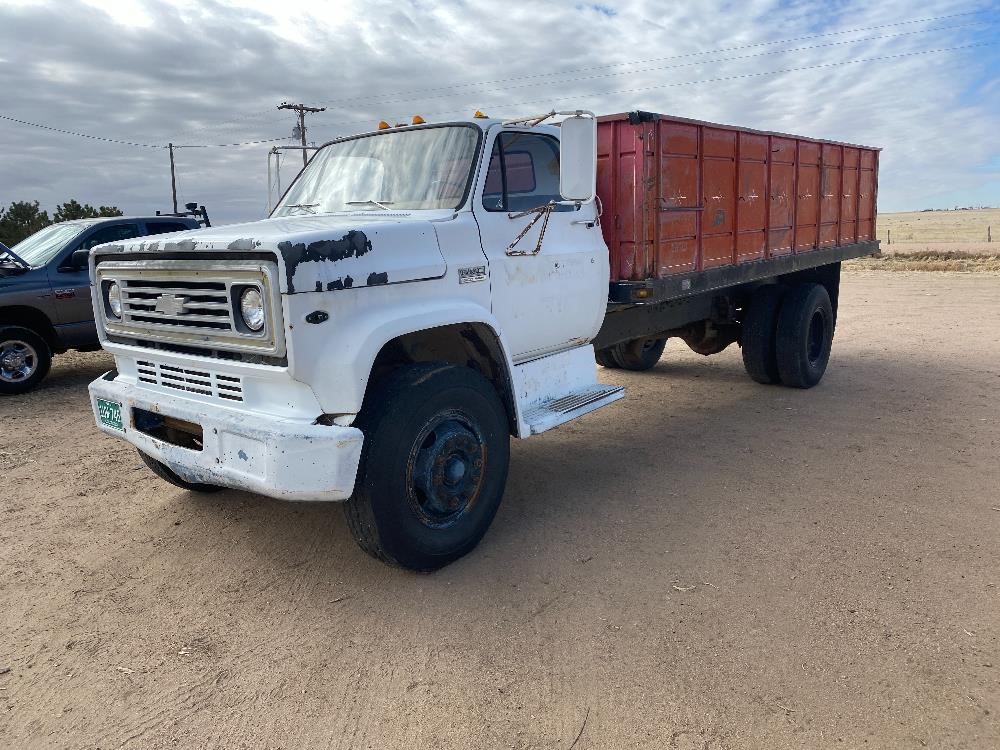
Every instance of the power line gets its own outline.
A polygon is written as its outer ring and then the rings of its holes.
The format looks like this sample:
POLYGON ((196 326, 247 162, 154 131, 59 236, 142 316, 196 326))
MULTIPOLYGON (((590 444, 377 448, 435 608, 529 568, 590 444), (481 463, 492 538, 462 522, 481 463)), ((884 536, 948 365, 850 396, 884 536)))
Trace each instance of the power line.
MULTIPOLYGON (((605 73, 567 78, 556 81, 544 81, 520 84, 515 86, 507 86, 507 90, 529 88, 549 83, 553 85, 657 71, 695 67, 703 65, 731 62, 778 54, 785 54, 853 44, 881 39, 890 39, 936 31, 946 30, 974 25, 970 23, 919 31, 905 32, 868 37, 863 39, 831 42, 820 44, 760 52, 732 57, 717 58, 670 65, 642 68, 621 72, 605 73)), ((392 103, 423 100, 452 96, 455 92, 447 91, 443 88, 427 90, 445 92, 426 96, 401 97, 389 95, 370 97, 364 100, 370 103, 392 103)), ((538 76, 528 76, 525 78, 534 78, 538 76)), ((469 86, 481 84, 465 84, 469 86)))
MULTIPOLYGON (((111 138, 58 128, 40 123, 20 119, 0 114, 0 119, 21 125, 34 127, 57 133, 75 136, 114 144, 153 149, 169 149, 171 144, 150 144, 111 138)), ((233 147, 264 144, 287 140, 289 136, 255 140, 233 143, 177 145, 173 145, 173 149, 192 148, 210 148, 233 147)))
MULTIPOLYGON (((411 91, 395 92, 369 97, 353 97, 322 101, 323 104, 349 104, 376 99, 392 98, 402 94, 415 93, 426 93, 540 78, 557 77, 590 70, 601 70, 613 67, 620 67, 687 58, 702 55, 717 54, 754 48, 856 33, 917 23, 936 21, 981 14, 982 10, 923 18, 840 31, 822 33, 716 49, 617 63, 612 63, 568 69, 561 71, 518 76, 425 89, 415 92, 411 91)), ((927 33, 948 28, 943 29, 935 28, 908 33, 927 33)), ((866 38, 851 41, 867 41, 866 38)))
POLYGON ((30 126, 58 133, 111 143, 136 147, 160 149, 167 146, 142 143, 109 138, 62 129, 38 123, 27 121, 4 115, 0 115, 0 119, 26 126, 30 126))
MULTIPOLYGON (((668 83, 634 88, 546 97, 512 103, 502 102, 481 105, 483 109, 507 108, 540 103, 571 100, 578 100, 589 97, 636 93, 667 88, 712 83, 797 72, 865 63, 875 63, 902 58, 987 46, 995 46, 996 41, 978 43, 873 57, 775 70, 668 83)), ((369 123, 371 120, 358 120, 324 123, 328 126, 345 126, 369 123)), ((466 108, 435 112, 431 112, 426 116, 435 117, 467 111, 466 108)), ((395 115, 389 119, 399 119, 404 115, 395 115)))
POLYGON ((185 149, 200 148, 214 148, 233 147, 264 144, 265 143, 272 143, 291 139, 295 136, 284 136, 274 138, 254 140, 235 143, 209 144, 195 145, 175 145, 174 149, 187 148, 185 149))
MULTIPOLYGON (((419 90, 385 93, 367 97, 351 97, 321 101, 320 104, 349 105, 364 102, 376 103, 383 100, 400 101, 399 96, 410 94, 422 94, 542 78, 554 78, 580 72, 621 67, 688 58, 703 55, 717 54, 834 36, 839 36, 921 23, 927 23, 982 14, 981 10, 921 18, 831 32, 812 34, 782 39, 639 60, 580 67, 551 72, 456 84, 419 90)), ((259 111, 225 121, 220 121, 217 125, 233 124, 248 120, 261 119, 273 115, 273 111, 259 111)), ((963 24, 956 26, 932 28, 906 33, 915 34, 946 30, 972 24, 963 24)), ((215 126, 206 126, 180 132, 186 134, 210 130, 215 126)), ((869 41, 867 37, 844 43, 869 41)))

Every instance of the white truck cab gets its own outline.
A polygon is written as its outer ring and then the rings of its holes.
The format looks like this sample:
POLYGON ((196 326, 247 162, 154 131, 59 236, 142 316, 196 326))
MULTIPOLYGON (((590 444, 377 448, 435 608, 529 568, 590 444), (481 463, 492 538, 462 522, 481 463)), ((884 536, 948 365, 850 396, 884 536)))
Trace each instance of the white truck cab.
POLYGON ((116 368, 89 386, 99 428, 134 445, 154 473, 177 486, 205 491, 228 486, 295 501, 344 501, 351 530, 363 549, 383 560, 419 570, 433 570, 468 552, 485 533, 502 498, 509 459, 509 435, 525 439, 621 398, 621 388, 598 384, 592 344, 603 322, 608 300, 609 263, 595 192, 596 120, 590 112, 570 112, 558 126, 540 124, 544 117, 508 122, 483 118, 382 129, 329 143, 318 151, 265 221, 179 233, 165 239, 98 246, 91 255, 93 297, 102 345, 115 356, 116 368))

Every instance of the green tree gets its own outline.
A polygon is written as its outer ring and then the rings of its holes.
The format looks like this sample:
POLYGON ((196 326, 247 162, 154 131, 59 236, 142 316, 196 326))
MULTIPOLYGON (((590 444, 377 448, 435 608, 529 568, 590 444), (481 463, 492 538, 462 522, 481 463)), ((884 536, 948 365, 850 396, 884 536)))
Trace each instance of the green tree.
POLYGON ((11 202, 10 207, 5 210, 0 207, 0 241, 11 247, 37 231, 52 223, 46 211, 40 210, 38 201, 31 202, 23 201, 11 202))
POLYGON ((53 217, 54 222, 58 222, 79 219, 121 216, 122 212, 117 207, 111 206, 102 206, 99 208, 95 208, 89 204, 81 204, 73 198, 57 207, 53 217))

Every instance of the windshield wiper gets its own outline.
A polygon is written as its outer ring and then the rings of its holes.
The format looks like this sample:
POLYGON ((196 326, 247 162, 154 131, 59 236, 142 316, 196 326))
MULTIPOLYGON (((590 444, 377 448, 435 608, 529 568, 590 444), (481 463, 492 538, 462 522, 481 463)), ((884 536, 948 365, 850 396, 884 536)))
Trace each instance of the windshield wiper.
POLYGON ((299 204, 290 204, 284 208, 290 208, 305 209, 308 213, 315 214, 316 212, 312 210, 308 210, 320 205, 319 203, 303 203, 299 204))
POLYGON ((12 259, 18 267, 26 271, 31 269, 31 266, 0 241, 0 257, 6 256, 12 259))
POLYGON ((393 202, 387 201, 381 202, 369 199, 370 200, 352 201, 346 201, 344 205, 373 205, 387 211, 391 210, 388 206, 393 204, 393 202))

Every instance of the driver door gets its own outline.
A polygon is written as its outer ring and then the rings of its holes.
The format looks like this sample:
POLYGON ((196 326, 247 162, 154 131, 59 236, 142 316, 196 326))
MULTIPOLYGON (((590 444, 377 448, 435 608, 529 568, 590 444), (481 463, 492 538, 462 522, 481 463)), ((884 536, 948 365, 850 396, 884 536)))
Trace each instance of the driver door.
POLYGON ((99 244, 130 239, 140 235, 139 226, 134 223, 123 223, 96 227, 85 234, 81 240, 72 244, 70 248, 57 256, 49 265, 49 279, 53 292, 57 323, 63 325, 94 321, 94 315, 90 290, 89 267, 76 268, 71 265, 72 252, 83 249, 87 250, 99 244))
POLYGON ((596 335, 605 314, 608 283, 608 256, 598 228, 594 227, 594 206, 587 206, 580 211, 571 206, 555 206, 548 215, 529 211, 559 200, 559 140, 553 135, 525 129, 498 130, 487 147, 491 149, 488 169, 481 173, 472 203, 485 253, 489 259, 493 315, 499 320, 514 362, 522 362, 584 344, 596 335))

